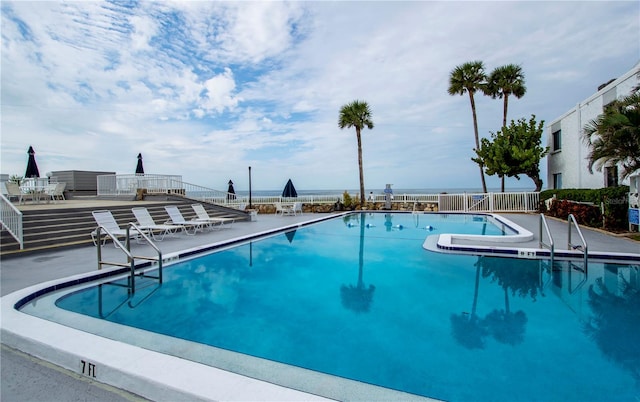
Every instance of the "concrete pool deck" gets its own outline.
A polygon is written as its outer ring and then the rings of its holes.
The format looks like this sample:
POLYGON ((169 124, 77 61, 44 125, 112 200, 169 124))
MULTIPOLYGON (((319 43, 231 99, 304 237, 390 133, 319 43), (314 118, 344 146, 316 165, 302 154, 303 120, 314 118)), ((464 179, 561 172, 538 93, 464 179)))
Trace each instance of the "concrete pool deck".
MULTIPOLYGON (((105 385, 87 377, 51 364, 17 351, 20 347, 19 343, 5 346, 7 338, 2 338, 2 395, 5 400, 84 400, 88 399, 103 400, 143 400, 136 395, 105 385)), ((2 260, 0 288, 1 296, 44 282, 96 271, 96 249, 92 246, 66 250, 55 250, 2 260)), ((297 225, 303 222, 329 216, 325 214, 307 214, 295 217, 266 215, 259 215, 256 222, 237 222, 230 228, 218 231, 201 233, 195 236, 177 236, 158 243, 164 255, 209 244, 259 233, 271 231, 284 226, 297 225)), ((277 400, 316 400, 316 396, 281 387, 274 394, 274 388, 268 387, 269 391, 234 378, 209 387, 217 387, 218 398, 228 400, 266 399, 277 400)), ((608 235, 599 231, 581 228, 589 246, 589 250, 616 253, 640 254, 640 243, 624 238, 608 235)), ((520 246, 538 248, 539 214, 498 214, 534 233, 534 238, 520 246)), ((548 219, 557 247, 566 247, 567 223, 548 219)), ((106 256, 117 252, 110 242, 103 250, 106 256)), ((135 250, 145 256, 144 245, 134 245, 135 250)), ((152 398, 169 400, 179 394, 166 393, 164 398, 152 398)), ((187 383, 196 379, 186 379, 187 383)), ((138 389, 134 386, 128 389, 138 389)))

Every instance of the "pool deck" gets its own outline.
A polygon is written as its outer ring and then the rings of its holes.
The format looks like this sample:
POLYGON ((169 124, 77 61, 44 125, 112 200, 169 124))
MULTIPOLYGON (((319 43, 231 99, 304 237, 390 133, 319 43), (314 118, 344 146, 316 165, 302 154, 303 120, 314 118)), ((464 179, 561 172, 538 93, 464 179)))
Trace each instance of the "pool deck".
MULTIPOLYGON (((3 399, 15 401, 48 400, 108 400, 121 401, 146 399, 119 388, 108 385, 72 370, 67 369, 30 355, 57 355, 56 351, 42 345, 34 351, 11 336, 6 337, 4 321, 7 317, 3 314, 3 332, 1 356, 1 392, 3 399)), ((220 370, 215 380, 195 372, 190 374, 188 370, 199 369, 199 365, 175 358, 165 359, 158 355, 155 365, 170 364, 171 359, 180 361, 178 365, 188 371, 177 375, 173 369, 172 377, 182 377, 178 382, 188 387, 182 395, 180 389, 173 388, 166 390, 162 397, 138 386, 132 377, 126 388, 133 389, 155 400, 190 399, 247 400, 323 400, 323 398, 272 384, 263 383, 220 370), (207 382, 207 392, 200 394, 190 392, 199 380, 207 382)), ((72 249, 49 251, 3 259, 0 268, 0 293, 6 305, 5 296, 42 283, 72 276, 95 272, 97 268, 96 247, 89 246, 72 249)), ((267 233, 286 226, 296 226, 307 221, 326 218, 329 214, 306 214, 297 216, 258 215, 256 222, 238 222, 227 228, 217 231, 200 233, 194 236, 179 235, 166 239, 158 244, 164 256, 175 254, 184 250, 194 250, 209 244, 247 237, 257 233, 267 233)), ((640 242, 582 227, 582 232, 589 246, 589 252, 615 253, 637 255, 640 260, 640 242)), ((518 248, 539 248, 539 214, 498 214, 533 233, 533 239, 518 244, 518 248)), ((555 240, 556 248, 566 248, 568 228, 566 222, 548 218, 549 228, 555 240)), ((106 259, 119 254, 109 242, 103 249, 106 259)), ((132 247, 141 255, 151 254, 151 248, 135 243, 132 247)), ((360 394, 354 394, 353 400, 361 399, 360 394)), ((162 390, 162 378, 157 378, 161 385, 157 388, 162 390)), ((378 395, 376 399, 385 399, 385 395, 378 395)), ((2 305, 3 312, 10 306, 2 305)), ((73 368, 73 364, 66 365, 73 368)))

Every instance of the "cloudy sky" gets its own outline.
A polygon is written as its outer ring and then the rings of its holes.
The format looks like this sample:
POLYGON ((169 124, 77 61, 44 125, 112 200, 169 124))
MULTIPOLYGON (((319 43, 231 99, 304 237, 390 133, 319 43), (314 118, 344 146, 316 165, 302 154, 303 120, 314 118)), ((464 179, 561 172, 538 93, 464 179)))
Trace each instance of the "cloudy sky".
MULTIPOLYGON (((640 59, 640 4, 636 2, 560 2, 300 1, 216 2, 204 1, 148 2, 105 1, 56 2, 2 1, 1 106, 1 173, 24 175, 28 146, 33 145, 41 174, 58 170, 90 170, 129 174, 135 171, 137 153, 142 153, 146 173, 181 175, 186 182, 223 190, 230 178, 239 190, 248 190, 248 169, 251 165, 253 190, 281 189, 290 177, 298 189, 358 189, 356 130, 337 128, 339 107, 356 99, 370 103, 376 128, 362 132, 366 189, 381 189, 388 182, 395 188, 481 188, 478 168, 470 159, 474 142, 469 97, 447 95, 449 72, 466 61, 483 60, 489 72, 497 66, 513 63, 523 66, 528 91, 522 99, 509 101, 509 120, 533 115, 550 122, 596 91, 597 86, 630 70, 640 59)), ((481 136, 501 128, 501 101, 479 96, 477 103, 481 136)), ((507 182, 507 188, 535 188, 527 177, 507 182)), ((500 187, 496 177, 487 179, 489 187, 500 187)))

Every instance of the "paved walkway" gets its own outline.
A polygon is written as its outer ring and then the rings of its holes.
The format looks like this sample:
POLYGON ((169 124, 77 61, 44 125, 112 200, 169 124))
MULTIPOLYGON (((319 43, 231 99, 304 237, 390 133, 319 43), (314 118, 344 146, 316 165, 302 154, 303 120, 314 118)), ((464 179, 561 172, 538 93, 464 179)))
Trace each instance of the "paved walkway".
MULTIPOLYGON (((2 400, 11 401, 36 401, 63 400, 67 401, 108 400, 113 401, 144 400, 137 395, 93 381, 77 374, 10 348, 3 344, 1 351, 1 390, 2 400)), ((59 251, 54 250, 40 253, 3 259, 0 268, 0 294, 4 296, 19 289, 47 281, 96 270, 96 248, 91 246, 59 251)), ((181 250, 200 247, 204 245, 258 233, 271 231, 283 226, 296 225, 303 221, 325 218, 325 214, 306 214, 301 216, 291 217, 287 216, 259 215, 257 222, 239 222, 230 227, 218 231, 201 233, 194 236, 179 235, 173 238, 168 238, 159 244, 164 255, 181 250)), ((583 228, 583 233, 587 239, 590 250, 640 254, 640 243, 629 239, 608 235, 599 231, 583 228)), ((538 247, 539 214, 500 214, 508 219, 532 232, 535 238, 523 247, 538 247)), ((558 247, 566 247, 567 223, 549 218, 549 225, 558 247)), ((115 249, 109 242, 103 249, 106 256, 117 254, 115 249)))

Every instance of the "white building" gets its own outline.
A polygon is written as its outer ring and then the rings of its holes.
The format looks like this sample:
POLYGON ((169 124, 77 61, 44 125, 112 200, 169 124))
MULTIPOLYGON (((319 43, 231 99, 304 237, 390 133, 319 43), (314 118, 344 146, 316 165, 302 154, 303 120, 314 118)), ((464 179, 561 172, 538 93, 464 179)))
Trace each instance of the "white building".
POLYGON ((548 129, 547 144, 549 148, 549 153, 547 157, 547 179, 548 187, 553 189, 568 188, 599 188, 624 184, 628 184, 626 179, 624 183, 618 183, 618 171, 617 166, 606 167, 599 171, 594 168, 593 173, 589 173, 587 156, 590 151, 582 139, 583 127, 603 113, 604 106, 619 98, 629 95, 631 91, 639 83, 640 61, 629 71, 601 88, 594 94, 564 114, 547 125, 548 129))

